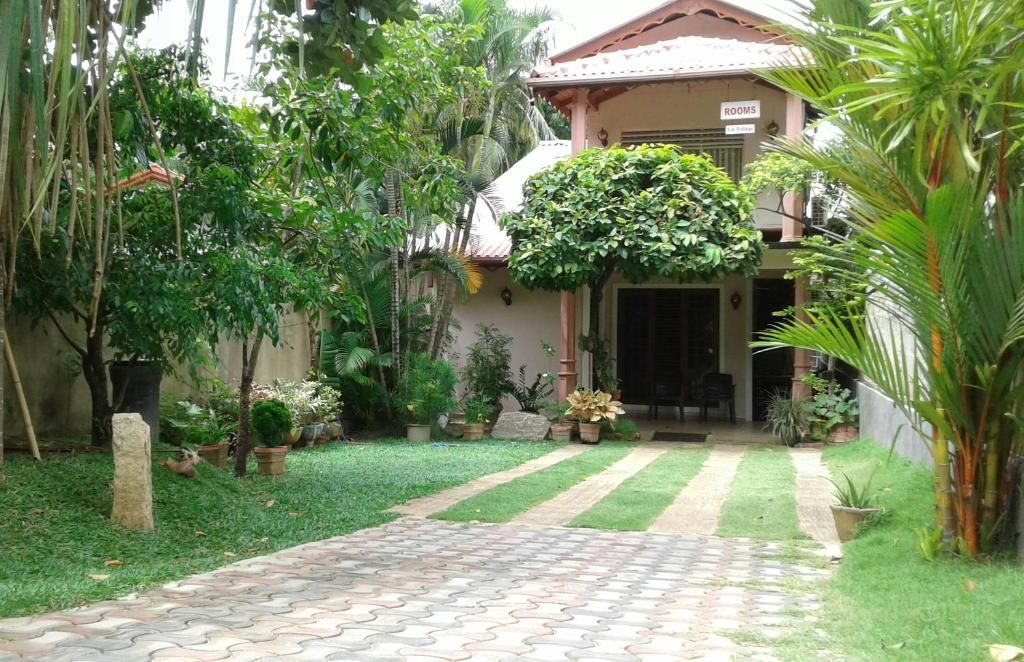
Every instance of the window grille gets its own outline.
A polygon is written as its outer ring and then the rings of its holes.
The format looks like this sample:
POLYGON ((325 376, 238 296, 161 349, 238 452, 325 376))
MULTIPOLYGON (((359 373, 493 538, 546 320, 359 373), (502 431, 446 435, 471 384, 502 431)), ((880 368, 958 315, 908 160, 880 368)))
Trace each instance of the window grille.
POLYGON ((710 129, 624 131, 621 140, 623 146, 646 144, 670 144, 680 146, 684 152, 696 154, 707 154, 715 164, 724 170, 734 182, 742 178, 744 135, 725 135, 723 127, 710 129))

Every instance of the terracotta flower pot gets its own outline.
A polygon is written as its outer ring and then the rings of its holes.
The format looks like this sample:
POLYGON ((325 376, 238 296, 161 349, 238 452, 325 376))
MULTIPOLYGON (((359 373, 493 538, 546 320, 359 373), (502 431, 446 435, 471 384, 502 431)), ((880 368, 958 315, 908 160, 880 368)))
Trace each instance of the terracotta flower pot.
POLYGON ((220 444, 204 445, 199 445, 197 448, 198 455, 207 463, 218 468, 223 468, 227 467, 229 443, 221 443, 220 444))
POLYGON ((464 433, 465 419, 465 414, 462 412, 452 412, 449 416, 447 424, 445 428, 446 433, 454 437, 462 437, 464 433))
POLYGON ((583 443, 588 444, 597 444, 600 438, 601 426, 599 423, 583 423, 579 423, 580 438, 583 443))
POLYGON ((575 424, 571 422, 558 422, 552 424, 550 429, 551 433, 551 440, 558 442, 565 442, 572 441, 575 424))
POLYGON ((880 508, 854 508, 833 504, 831 508, 839 540, 846 543, 855 537, 857 527, 871 515, 880 512, 880 508))
POLYGON ((849 442, 855 440, 858 436, 858 432, 857 428, 851 425, 846 425, 835 428, 830 434, 829 441, 836 444, 849 442))
POLYGON ((415 424, 407 424, 407 440, 414 442, 429 442, 431 437, 431 425, 415 424))
POLYGON ((285 459, 288 448, 287 446, 267 447, 260 447, 253 449, 258 463, 258 470, 261 475, 279 475, 285 473, 285 459))
POLYGON ((477 441, 483 439, 485 426, 483 423, 465 423, 463 426, 463 439, 469 441, 477 441))

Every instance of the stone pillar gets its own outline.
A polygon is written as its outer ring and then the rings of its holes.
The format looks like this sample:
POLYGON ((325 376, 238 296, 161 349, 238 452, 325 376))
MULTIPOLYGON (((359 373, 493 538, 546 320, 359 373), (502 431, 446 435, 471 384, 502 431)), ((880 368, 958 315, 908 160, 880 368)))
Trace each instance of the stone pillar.
MULTIPOLYGON (((802 197, 787 192, 783 199, 783 210, 786 215, 783 220, 782 242, 799 241, 803 234, 803 224, 792 217, 803 218, 803 203, 802 197)), ((805 117, 803 99, 787 93, 786 100, 786 110, 784 132, 785 137, 791 140, 798 140, 802 135, 805 124, 805 117)))
MULTIPOLYGON (((562 292, 560 302, 560 345, 559 368, 556 393, 559 403, 564 402, 565 398, 576 388, 577 380, 576 355, 576 292, 562 292)), ((571 107, 571 154, 576 154, 586 148, 587 89, 576 89, 575 98, 571 107)))
POLYGON ((122 413, 113 415, 113 448, 114 470, 112 521, 127 528, 145 531, 154 531, 154 522, 152 508, 152 466, 149 427, 138 413, 122 413))

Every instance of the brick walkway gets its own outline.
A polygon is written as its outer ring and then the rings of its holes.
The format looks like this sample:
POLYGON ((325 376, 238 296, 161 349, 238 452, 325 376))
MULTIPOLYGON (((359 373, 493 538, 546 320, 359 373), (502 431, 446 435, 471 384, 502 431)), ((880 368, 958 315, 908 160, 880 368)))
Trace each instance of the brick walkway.
POLYGON ((726 638, 730 631, 765 632, 818 605, 773 587, 790 578, 815 578, 822 572, 765 558, 751 542, 655 533, 618 533, 536 526, 470 525, 405 517, 391 524, 245 561, 134 597, 44 616, 0 621, 0 659, 92 660, 378 660, 597 660, 766 659, 762 653, 738 648, 726 638))

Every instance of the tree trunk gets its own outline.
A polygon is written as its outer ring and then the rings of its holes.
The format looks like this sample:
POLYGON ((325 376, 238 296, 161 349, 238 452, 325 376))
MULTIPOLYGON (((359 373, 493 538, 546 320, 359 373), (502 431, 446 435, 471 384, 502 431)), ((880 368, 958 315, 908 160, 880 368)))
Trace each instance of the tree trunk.
MULTIPOLYGON (((600 326, 600 307, 603 299, 604 289, 613 272, 613 267, 607 267, 590 286, 589 320, 588 329, 588 336, 593 347, 598 347, 597 343, 601 343, 600 326)), ((591 383, 594 388, 606 389, 606 384, 597 384, 595 377, 595 352, 592 351, 590 364, 591 376, 591 383)))
POLYGON ((91 444, 97 447, 109 447, 112 443, 112 424, 113 408, 110 397, 110 386, 108 369, 105 363, 103 343, 104 327, 102 323, 96 322, 94 331, 87 336, 82 363, 83 375, 90 390, 91 406, 91 444))
MULTIPOLYGON (((399 321, 400 296, 399 251, 397 246, 388 247, 389 261, 390 281, 389 311, 392 363, 393 373, 396 377, 401 374, 401 337, 399 321)), ((385 178, 388 213, 392 220, 397 219, 399 211, 397 175, 393 170, 389 170, 385 178)))
POLYGON ((249 412, 255 371, 263 338, 261 334, 252 340, 251 350, 249 346, 248 339, 244 339, 242 345, 242 370, 239 393, 239 423, 235 454, 235 465, 234 470, 236 477, 242 477, 246 475, 247 468, 246 464, 251 445, 249 437, 249 412))
MULTIPOLYGON (((6 329, 6 306, 7 302, 6 291, 6 263, 5 258, 7 247, 5 242, 0 241, 0 349, 7 342, 6 329)), ((0 374, 0 468, 4 463, 4 437, 5 433, 3 412, 5 407, 4 392, 4 380, 0 374)))

